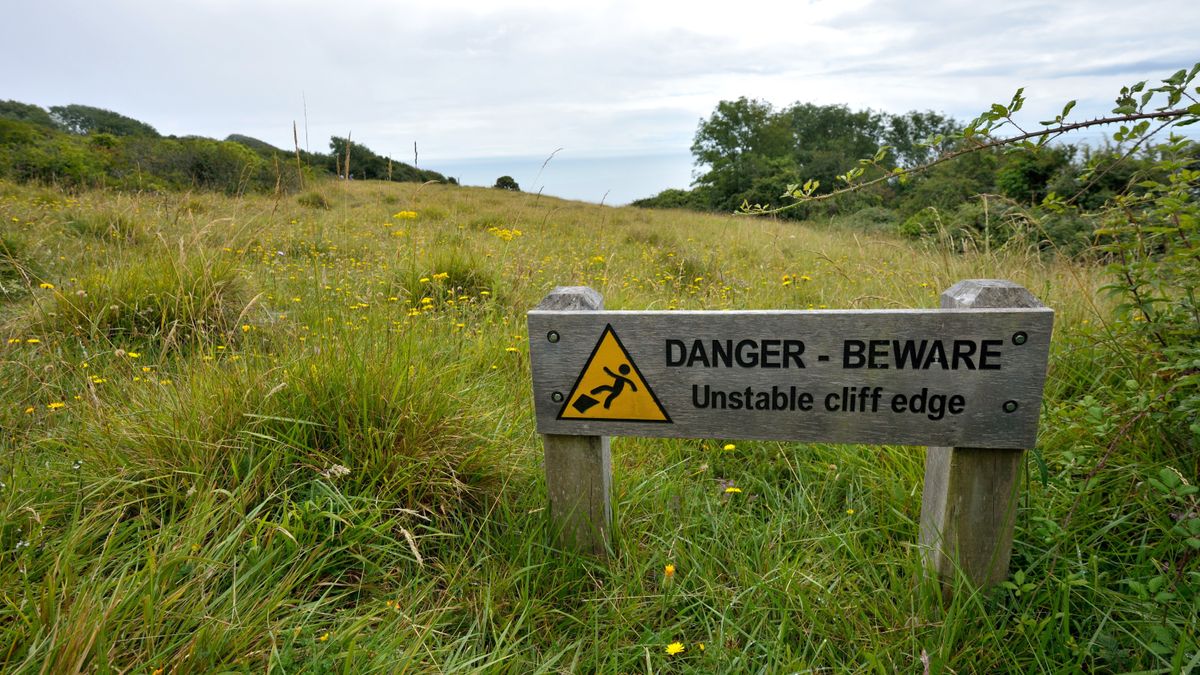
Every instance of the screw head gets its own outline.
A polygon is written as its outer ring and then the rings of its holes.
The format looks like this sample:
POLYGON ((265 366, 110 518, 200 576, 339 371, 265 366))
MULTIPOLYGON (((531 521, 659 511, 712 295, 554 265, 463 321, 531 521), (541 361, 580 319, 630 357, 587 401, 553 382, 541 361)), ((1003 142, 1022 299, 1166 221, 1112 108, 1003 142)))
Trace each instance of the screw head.
POLYGON ((560 339, 560 334, 556 331, 552 330, 547 333, 547 340, 551 343, 557 343, 560 339))
POLYGON ((1018 409, 1019 405, 1015 400, 1008 400, 1002 405, 1003 409, 1006 413, 1010 413, 1014 412, 1018 409))
POLYGON ((551 399, 556 403, 561 403, 564 399, 564 395, 560 392, 555 391, 551 395, 551 399))
POLYGON ((1027 333, 1022 331, 1015 333, 1012 337, 1012 342, 1017 345, 1021 345, 1025 344, 1028 338, 1027 333))

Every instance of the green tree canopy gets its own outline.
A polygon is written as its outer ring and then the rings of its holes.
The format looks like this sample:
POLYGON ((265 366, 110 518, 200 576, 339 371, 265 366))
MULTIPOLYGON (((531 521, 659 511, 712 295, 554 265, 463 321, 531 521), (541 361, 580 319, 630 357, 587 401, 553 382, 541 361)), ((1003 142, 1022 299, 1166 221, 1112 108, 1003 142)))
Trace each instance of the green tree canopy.
POLYGON ((94 133, 108 133, 115 136, 160 137, 159 133, 150 125, 109 110, 78 104, 71 104, 66 106, 54 106, 50 108, 51 116, 61 128, 71 133, 82 135, 94 133))
POLYGON ((49 128, 58 128, 48 112, 39 106, 20 102, 13 100, 0 101, 0 118, 8 119, 26 122, 49 128))

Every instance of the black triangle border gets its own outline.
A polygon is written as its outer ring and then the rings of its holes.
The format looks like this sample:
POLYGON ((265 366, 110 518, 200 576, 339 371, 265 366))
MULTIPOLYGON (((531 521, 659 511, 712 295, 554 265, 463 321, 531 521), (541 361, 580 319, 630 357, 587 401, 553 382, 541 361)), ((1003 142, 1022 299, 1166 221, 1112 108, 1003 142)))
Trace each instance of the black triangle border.
POLYGON ((555 419, 561 421, 602 423, 607 422, 624 422, 658 424, 662 423, 673 424, 671 417, 623 343, 613 327, 608 323, 594 346, 555 419), (600 418, 568 418, 563 416, 566 410, 577 391, 584 376, 589 369, 608 332, 612 334, 617 344, 665 418, 664 420, 600 418))

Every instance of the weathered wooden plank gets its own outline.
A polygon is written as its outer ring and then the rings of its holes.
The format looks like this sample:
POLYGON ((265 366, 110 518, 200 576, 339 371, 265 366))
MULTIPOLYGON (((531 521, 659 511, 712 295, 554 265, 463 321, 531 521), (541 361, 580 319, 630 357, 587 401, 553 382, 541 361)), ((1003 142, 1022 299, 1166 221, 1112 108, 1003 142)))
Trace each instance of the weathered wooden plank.
POLYGON ((837 311, 628 312, 597 311, 561 312, 540 305, 528 318, 538 430, 545 434, 728 438, 1018 448, 1029 447, 1035 439, 1054 312, 1047 308, 837 311))
MULTIPOLYGON (((611 458, 608 436, 588 435, 576 436, 545 434, 543 438, 545 474, 550 505, 550 520, 559 546, 602 556, 609 550, 612 513, 611 506, 611 458)), ((567 311, 584 313, 602 309, 604 301, 598 292, 586 287, 560 287, 555 289, 538 305, 538 311, 567 311)))
POLYGON ((545 471, 552 523, 559 546, 601 556, 606 555, 609 546, 612 515, 611 506, 611 458, 609 437, 543 435, 545 471))
MULTIPOLYGON (((945 594, 949 594, 956 574, 960 573, 976 587, 988 586, 1006 578, 1010 562, 1024 450, 971 447, 931 447, 927 449, 920 529, 920 544, 927 572, 941 581, 945 594)), ((955 285, 942 294, 941 303, 946 309, 1010 307, 1041 308, 1041 303, 1025 289, 1011 282, 995 280, 968 280, 955 285)))

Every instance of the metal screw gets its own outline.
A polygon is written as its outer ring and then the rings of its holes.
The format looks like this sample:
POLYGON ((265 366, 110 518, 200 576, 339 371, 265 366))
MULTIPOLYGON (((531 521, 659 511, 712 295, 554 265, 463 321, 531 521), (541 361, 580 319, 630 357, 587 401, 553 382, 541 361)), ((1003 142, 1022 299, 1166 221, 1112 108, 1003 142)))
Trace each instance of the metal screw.
POLYGON ((564 397, 562 393, 557 391, 552 393, 551 397, 554 402, 559 403, 563 401, 564 397))
POLYGON ((1012 342, 1017 345, 1022 345, 1026 342, 1028 336, 1024 331, 1015 333, 1012 337, 1012 342))
POLYGON ((1006 413, 1010 413, 1014 412, 1018 409, 1019 405, 1015 400, 1007 400, 1003 405, 1003 409, 1006 413))
POLYGON ((552 330, 547 333, 547 340, 551 343, 555 343, 559 342, 560 336, 558 332, 552 330))

